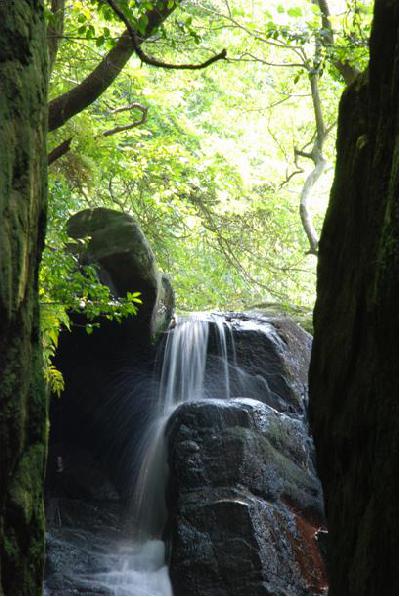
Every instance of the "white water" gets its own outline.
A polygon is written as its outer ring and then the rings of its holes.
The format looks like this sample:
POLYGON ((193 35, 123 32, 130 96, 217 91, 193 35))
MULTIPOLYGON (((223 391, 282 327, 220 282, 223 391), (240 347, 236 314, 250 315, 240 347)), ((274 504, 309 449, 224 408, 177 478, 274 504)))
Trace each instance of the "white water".
POLYGON ((225 332, 227 327, 220 316, 193 315, 178 322, 175 328, 168 333, 163 355, 159 394, 152 417, 144 433, 142 442, 138 451, 140 462, 132 503, 135 534, 138 539, 143 541, 150 538, 159 537, 165 522, 167 513, 164 498, 166 480, 168 472, 165 438, 165 427, 172 412, 183 402, 197 400, 207 397, 209 390, 206 384, 207 362, 207 353, 211 325, 215 335, 217 353, 214 359, 217 364, 217 371, 213 371, 213 380, 218 379, 218 385, 222 390, 223 398, 230 398, 228 351, 225 332))
POLYGON ((167 516, 164 496, 168 472, 165 430, 169 418, 174 410, 184 402, 210 398, 228 399, 237 396, 245 396, 257 398, 262 394, 266 403, 271 392, 266 379, 259 375, 251 375, 238 367, 233 332, 233 324, 245 330, 256 330, 266 334, 277 344, 282 342, 275 330, 268 322, 241 320, 227 321, 222 314, 207 314, 201 313, 192 315, 179 321, 174 329, 168 333, 162 357, 162 364, 159 393, 149 422, 143 433, 142 441, 137 451, 138 472, 132 502, 133 526, 136 537, 139 541, 160 538, 167 516), (212 356, 208 355, 209 344, 212 346, 212 356))
MULTIPOLYGON (((169 418, 175 409, 184 402, 211 398, 226 399, 245 396, 265 402, 277 400, 265 376, 249 372, 244 362, 242 369, 238 365, 233 332, 237 330, 254 330, 266 335, 276 346, 278 350, 283 350, 282 341, 271 324, 261 320, 252 321, 245 317, 228 321, 221 315, 200 314, 183 319, 167 333, 162 356, 162 366, 154 383, 154 400, 149 419, 144 427, 140 444, 135 451, 137 472, 131 513, 123 530, 124 539, 118 538, 121 529, 112 527, 112 541, 103 523, 94 529, 60 529, 60 538, 54 530, 52 539, 62 544, 61 553, 73 553, 73 565, 69 566, 68 585, 73 587, 73 594, 121 595, 173 595, 165 554, 165 545, 161 537, 167 516, 164 497, 168 472, 165 430, 169 418), (88 576, 86 569, 92 570, 88 576)), ((243 346, 238 342, 237 348, 242 362, 243 346)), ((45 594, 56 594, 47 591, 45 586, 45 594)))
POLYGON ((112 588, 112 595, 173 595, 165 559, 165 546, 160 537, 167 515, 164 497, 168 469, 166 457, 165 428, 170 415, 181 403, 206 397, 214 389, 206 388, 207 354, 211 326, 215 336, 216 354, 213 358, 217 365, 212 377, 215 383, 218 377, 218 385, 224 398, 230 398, 228 351, 225 332, 228 329, 221 317, 213 316, 195 315, 178 322, 175 328, 168 333, 163 354, 159 392, 153 412, 144 431, 141 443, 138 449, 137 458, 140 462, 132 502, 132 525, 134 537, 134 543, 119 545, 112 554, 108 553, 106 569, 113 572, 97 573, 87 580, 97 586, 112 588))
MULTIPOLYGON (((173 595, 167 567, 165 563, 165 544, 159 540, 154 540, 136 544, 130 540, 114 542, 108 540, 97 533, 70 528, 68 534, 57 540, 63 543, 63 549, 67 559, 69 549, 73 555, 71 563, 63 574, 61 588, 66 595, 105 595, 128 596, 164 596, 173 595), (82 571, 86 564, 92 572, 82 571)), ((58 590, 56 594, 53 587, 45 582, 44 587, 44 595, 61 595, 58 590)))
POLYGON ((94 583, 96 587, 112 588, 114 595, 123 596, 145 596, 149 595, 156 596, 160 595, 164 596, 173 595, 167 567, 165 563, 165 544, 159 540, 152 540, 139 544, 118 545, 113 554, 107 554, 107 567, 111 572, 98 573, 86 579, 92 584, 94 583))
POLYGON ((197 316, 181 321, 168 335, 163 360, 158 407, 158 415, 169 415, 176 406, 188 400, 195 400, 203 397, 204 389, 204 381, 206 365, 208 340, 209 336, 209 322, 197 316))

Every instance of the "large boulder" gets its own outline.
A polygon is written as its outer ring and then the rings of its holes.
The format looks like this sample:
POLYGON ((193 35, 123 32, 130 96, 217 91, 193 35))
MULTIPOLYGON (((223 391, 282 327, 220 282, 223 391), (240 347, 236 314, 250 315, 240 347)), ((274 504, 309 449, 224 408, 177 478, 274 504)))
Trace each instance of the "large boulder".
POLYGON ((312 339, 311 335, 304 330, 291 318, 283 315, 272 315, 260 311, 240 314, 227 314, 227 321, 232 325, 232 333, 235 349, 235 359, 236 371, 232 369, 233 396, 245 395, 266 403, 278 410, 301 413, 307 408, 308 396, 308 376, 312 339))
POLYGON ((171 543, 170 564, 171 581, 176 595, 313 595, 326 593, 326 577, 316 535, 325 528, 321 487, 314 468, 312 443, 304 420, 298 416, 281 413, 258 401, 241 398, 229 400, 207 400, 185 403, 173 415, 168 428, 170 477, 168 494, 169 518, 167 529, 171 543))
POLYGON ((171 578, 175 595, 308 595, 325 593, 327 585, 323 561, 317 539, 318 534, 325 531, 322 494, 314 466, 314 450, 307 423, 307 378, 312 338, 289 317, 259 313, 227 313, 223 324, 227 346, 225 352, 229 358, 229 390, 231 396, 247 396, 226 400, 226 388, 221 382, 221 321, 215 316, 210 320, 204 400, 183 403, 172 415, 167 430, 170 476, 167 494, 169 517, 166 532, 171 544, 171 578))

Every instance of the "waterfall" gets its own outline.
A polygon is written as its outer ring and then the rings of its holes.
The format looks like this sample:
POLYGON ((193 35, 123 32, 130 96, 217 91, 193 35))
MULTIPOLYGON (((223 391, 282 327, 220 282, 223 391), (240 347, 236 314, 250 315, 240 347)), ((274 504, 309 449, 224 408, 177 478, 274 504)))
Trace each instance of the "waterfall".
POLYGON ((180 404, 188 400, 195 400, 203 397, 209 333, 209 322, 197 316, 193 316, 178 323, 174 329, 170 331, 167 338, 163 360, 158 405, 158 415, 168 415, 180 404))
MULTIPOLYGON (((71 582, 83 591, 77 594, 134 595, 172 595, 172 591, 162 534, 167 518, 165 497, 168 473, 166 435, 166 426, 171 415, 183 402, 209 399, 252 398, 284 412, 286 407, 281 404, 280 394, 286 391, 277 355, 286 352, 285 344, 273 325, 267 321, 236 314, 196 314, 178 320, 177 324, 165 334, 161 343, 158 363, 151 385, 154 390, 147 421, 143 423, 141 437, 134 451, 135 463, 135 479, 129 512, 121 536, 115 538, 115 529, 107 530, 101 522, 101 532, 89 530, 82 532, 78 529, 71 545, 82 545, 83 537, 88 537, 85 543, 86 555, 92 571, 89 575, 78 568, 71 571, 71 582), (263 334, 263 341, 275 346, 270 359, 258 364, 254 362, 254 356, 248 348, 249 334, 263 334), (247 363, 250 355, 251 366, 247 363)), ((61 537, 61 543, 69 541, 69 534, 61 537)))
POLYGON ((212 396, 228 399, 230 395, 230 385, 227 332, 229 328, 228 336, 233 347, 233 337, 229 327, 219 315, 193 314, 189 317, 181 319, 174 328, 168 332, 162 358, 159 394, 150 420, 144 433, 138 452, 140 463, 132 501, 133 507, 133 524, 136 536, 141 541, 151 538, 159 537, 166 519, 167 513, 164 498, 166 480, 168 472, 165 439, 165 427, 172 412, 183 402, 202 399, 212 396), (212 364, 208 360, 208 349, 210 340, 215 343, 215 353, 212 364))

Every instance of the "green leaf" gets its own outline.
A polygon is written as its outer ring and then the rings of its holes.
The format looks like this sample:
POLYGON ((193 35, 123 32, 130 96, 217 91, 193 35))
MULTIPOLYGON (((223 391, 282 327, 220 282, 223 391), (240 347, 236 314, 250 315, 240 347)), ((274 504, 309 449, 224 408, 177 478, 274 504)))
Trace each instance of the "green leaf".
POLYGON ((299 7, 292 7, 287 10, 287 13, 289 16, 299 18, 297 17, 302 17, 302 9, 299 7))

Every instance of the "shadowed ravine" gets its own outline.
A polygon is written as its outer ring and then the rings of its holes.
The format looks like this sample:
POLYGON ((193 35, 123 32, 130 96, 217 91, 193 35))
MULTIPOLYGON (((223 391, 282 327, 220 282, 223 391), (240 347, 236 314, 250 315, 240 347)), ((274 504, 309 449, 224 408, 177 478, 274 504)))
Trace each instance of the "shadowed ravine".
MULTIPOLYGON (((72 459, 71 472, 64 470, 64 461, 59 461, 47 502, 48 520, 46 594, 157 595, 183 594, 247 594, 324 594, 326 590, 325 574, 317 540, 324 523, 321 489, 315 473, 313 447, 308 431, 306 378, 311 338, 289 319, 241 314, 195 314, 179 320, 161 341, 152 384, 153 395, 134 444, 132 485, 121 502, 116 490, 95 461, 88 455, 86 467, 96 479, 91 489, 89 478, 83 480, 72 459), (79 487, 73 495, 67 477, 79 487)), ((81 454, 75 457, 81 467, 85 457, 81 454)))

